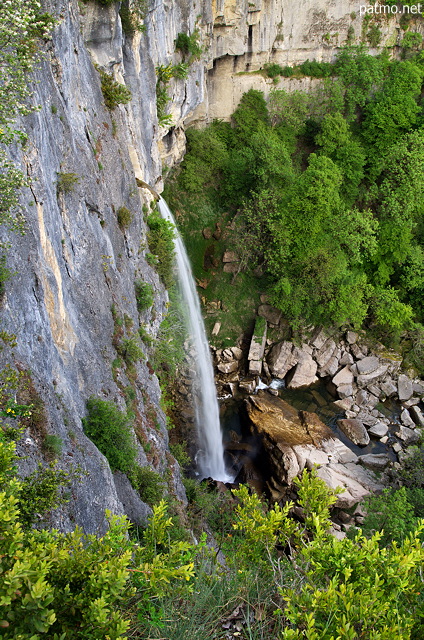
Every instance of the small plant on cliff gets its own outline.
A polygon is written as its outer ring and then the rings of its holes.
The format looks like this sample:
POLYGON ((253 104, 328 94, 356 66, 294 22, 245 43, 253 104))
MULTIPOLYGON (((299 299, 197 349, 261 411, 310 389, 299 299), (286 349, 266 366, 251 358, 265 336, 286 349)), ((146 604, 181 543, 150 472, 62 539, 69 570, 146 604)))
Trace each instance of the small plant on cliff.
POLYGON ((133 218, 133 216, 131 212, 127 207, 123 206, 121 206, 117 211, 117 218, 119 226, 123 229, 128 227, 131 223, 133 218))
POLYGON ((125 104, 131 101, 132 95, 130 90, 124 85, 115 81, 111 75, 101 69, 99 70, 101 83, 101 88, 106 106, 109 110, 113 110, 118 104, 125 104))
POLYGON ((148 9, 148 4, 147 0, 135 0, 131 7, 128 0, 121 3, 120 14, 123 31, 126 35, 132 37, 137 31, 144 32, 145 30, 144 19, 148 9))
POLYGON ((140 280, 136 280, 134 284, 137 307, 139 312, 149 309, 153 305, 154 299, 154 295, 153 288, 151 284, 140 280))
POLYGON ((142 467, 136 466, 133 471, 130 478, 132 484, 140 496, 142 500, 151 506, 158 504, 162 498, 164 490, 164 482, 162 478, 158 473, 147 467, 142 467))
POLYGON ((119 470, 125 473, 130 473, 134 468, 136 456, 136 449, 132 432, 131 424, 127 414, 123 413, 111 402, 102 400, 91 395, 87 402, 87 415, 82 421, 85 433, 106 457, 112 469, 119 470))
POLYGON ((75 186, 79 181, 79 177, 75 173, 69 172, 58 172, 57 175, 56 188, 57 194, 62 194, 60 193, 67 194, 73 192, 75 186))
POLYGON ((147 222, 149 229, 147 237, 148 243, 151 250, 157 258, 157 264, 156 269, 163 281, 168 288, 172 285, 172 270, 174 258, 174 226, 168 221, 163 219, 156 209, 147 217, 147 222))
POLYGON ((199 32, 197 28, 191 35, 184 33, 178 33, 177 37, 175 41, 175 50, 180 51, 184 59, 188 56, 190 56, 189 62, 199 58, 202 52, 202 49, 199 43, 199 32))

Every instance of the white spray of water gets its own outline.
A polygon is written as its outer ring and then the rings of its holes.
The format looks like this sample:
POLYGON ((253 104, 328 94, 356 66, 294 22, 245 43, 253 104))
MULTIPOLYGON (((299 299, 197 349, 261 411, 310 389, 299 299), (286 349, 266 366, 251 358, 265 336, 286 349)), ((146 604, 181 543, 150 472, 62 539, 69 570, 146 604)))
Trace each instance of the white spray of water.
MULTIPOLYGON (((174 240, 178 282, 187 312, 188 329, 195 353, 194 374, 194 386, 200 390, 198 394, 194 392, 196 423, 198 433, 200 449, 196 459, 200 475, 204 477, 209 477, 225 482, 233 480, 226 471, 224 461, 224 452, 219 417, 219 410, 216 393, 213 370, 209 348, 199 302, 189 260, 181 237, 176 229, 174 240)), ((161 217, 176 225, 169 207, 161 197, 157 203, 161 217)))

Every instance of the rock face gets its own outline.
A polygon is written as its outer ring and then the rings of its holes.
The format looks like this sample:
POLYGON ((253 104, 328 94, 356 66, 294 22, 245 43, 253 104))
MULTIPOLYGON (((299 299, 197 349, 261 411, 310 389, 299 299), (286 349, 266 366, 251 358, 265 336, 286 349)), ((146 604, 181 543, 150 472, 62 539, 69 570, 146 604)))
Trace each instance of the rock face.
MULTIPOLYGON (((371 472, 358 465, 360 459, 333 435, 332 431, 313 413, 298 411, 281 399, 270 395, 266 392, 260 391, 257 396, 251 396, 246 401, 247 409, 253 433, 260 436, 270 465, 271 476, 269 483, 272 495, 277 498, 276 487, 290 484, 294 478, 302 472, 305 467, 310 469, 318 464, 317 474, 332 488, 340 487, 343 491, 337 498, 337 507, 347 508, 352 506, 371 492, 383 488, 371 472)), ((364 455, 362 463, 374 468, 383 468, 383 460, 377 456, 375 460, 367 460, 364 455)))

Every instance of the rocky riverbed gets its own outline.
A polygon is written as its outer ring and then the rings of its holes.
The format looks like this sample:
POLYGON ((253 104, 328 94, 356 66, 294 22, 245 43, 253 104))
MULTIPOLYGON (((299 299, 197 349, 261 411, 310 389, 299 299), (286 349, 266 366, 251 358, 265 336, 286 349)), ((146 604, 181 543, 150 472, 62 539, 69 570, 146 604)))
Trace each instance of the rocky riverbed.
MULTIPOLYGON (((258 320, 248 349, 239 346, 215 351, 216 378, 218 393, 229 402, 230 398, 244 403, 247 411, 247 424, 252 435, 259 438, 268 469, 266 484, 269 493, 276 501, 289 495, 291 482, 306 467, 317 466, 318 474, 329 486, 343 488, 336 505, 339 509, 353 509, 370 492, 381 491, 388 482, 388 472, 400 464, 420 438, 424 421, 423 410, 424 382, 401 371, 401 356, 378 345, 371 348, 362 333, 352 331, 328 333, 317 327, 300 344, 286 339, 274 339, 280 323, 280 312, 265 304, 258 308, 258 320), (294 394, 294 390, 307 391, 308 401, 302 410, 291 405, 284 398, 294 394)), ((352 523, 352 516, 343 516, 347 527, 352 523)), ((357 522, 361 523, 362 511, 358 508, 356 514, 357 522)), ((233 452, 237 447, 234 438, 229 447, 233 452)))

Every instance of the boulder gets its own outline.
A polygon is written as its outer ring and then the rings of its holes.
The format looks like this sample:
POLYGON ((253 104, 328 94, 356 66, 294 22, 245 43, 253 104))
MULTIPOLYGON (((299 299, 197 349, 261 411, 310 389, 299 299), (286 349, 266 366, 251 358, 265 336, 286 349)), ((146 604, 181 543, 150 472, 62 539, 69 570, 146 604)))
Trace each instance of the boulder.
POLYGON ((407 445, 414 444, 418 442, 420 438, 420 434, 418 430, 414 430, 404 426, 400 426, 399 430, 394 434, 407 445))
POLYGON ((319 373, 321 377, 332 376, 338 371, 339 367, 339 360, 337 356, 338 355, 333 355, 328 361, 325 365, 320 368, 319 373))
POLYGON ((258 315, 265 318, 267 322, 271 324, 278 325, 282 316, 282 312, 268 304, 263 304, 258 307, 258 312, 257 310, 258 315))
POLYGON ((260 390, 256 396, 250 396, 246 401, 247 412, 255 433, 263 436, 276 446, 278 443, 286 445, 311 445, 318 446, 325 440, 333 438, 333 433, 315 414, 303 411, 298 411, 281 398, 272 396, 260 390))
POLYGON ((250 360, 249 363, 249 367, 248 371, 250 375, 260 375, 262 371, 262 361, 260 360, 250 360))
POLYGON ((310 341, 310 343, 314 348, 319 350, 323 346, 327 339, 327 337, 323 329, 318 329, 313 335, 310 341))
POLYGON ((239 271, 239 263, 235 262, 230 262, 232 263, 227 262, 229 263, 225 263, 223 267, 223 271, 226 273, 230 273, 235 274, 239 271))
POLYGON ((400 417, 401 419, 402 424, 407 427, 415 428, 415 423, 412 419, 408 410, 408 409, 405 408, 402 412, 400 417))
POLYGON ((322 367, 327 364, 329 360, 333 355, 336 349, 336 344, 333 339, 328 339, 318 351, 315 355, 315 358, 319 366, 322 367))
POLYGON ((354 360, 352 356, 349 352, 344 352, 342 355, 342 356, 339 363, 343 366, 348 365, 350 365, 354 363, 354 360))
MULTIPOLYGON (((372 383, 377 381, 383 377, 387 373, 388 369, 388 364, 381 364, 378 368, 371 372, 367 374, 359 374, 356 381, 359 387, 366 387, 372 383)), ((358 360, 357 365, 358 367, 359 362, 363 362, 358 360)))
POLYGON ((282 380, 290 369, 297 364, 297 360, 293 353, 293 344, 287 341, 283 341, 276 344, 272 347, 267 357, 267 362, 272 375, 282 380))
POLYGON ((364 466, 369 469, 376 470, 380 471, 386 468, 390 462, 390 458, 385 454, 366 454, 359 457, 359 462, 364 466))
POLYGON ((347 437, 355 444, 362 446, 364 446, 368 444, 370 440, 368 433, 365 428, 363 424, 360 420, 356 419, 341 419, 337 421, 340 428, 347 437))
POLYGON ((380 384, 380 387, 382 392, 387 398, 395 396, 397 392, 397 389, 394 383, 391 379, 388 379, 380 384))
POLYGON ((217 365, 217 369, 222 373, 227 374, 237 371, 238 367, 238 363, 237 361, 234 361, 230 362, 222 362, 217 365))
POLYGON ((252 337, 248 355, 248 360, 262 360, 264 353, 266 342, 267 325, 263 320, 257 318, 255 325, 254 332, 252 337))
POLYGON ((351 353, 352 353, 356 360, 363 359, 364 357, 364 355, 361 350, 359 346, 355 343, 350 346, 351 353))
POLYGON ((350 508, 367 496, 371 492, 358 482, 347 476, 338 468, 338 465, 330 465, 317 469, 317 476, 321 478, 330 488, 335 489, 340 488, 344 490, 339 494, 336 501, 335 506, 341 508, 350 508))
POLYGON ((238 347, 231 347, 231 350, 233 355, 236 360, 241 360, 243 356, 243 351, 238 347))
POLYGON ((418 406, 412 406, 409 411, 410 414, 415 424, 420 426, 424 426, 424 416, 421 410, 418 406))
POLYGON ((413 384, 409 377, 403 374, 400 374, 398 380, 398 395, 400 402, 405 401, 410 399, 413 394, 413 384))
POLYGON ((343 384, 337 387, 337 392, 340 398, 342 399, 348 397, 353 397, 354 392, 353 385, 351 384, 343 384))
POLYGON ((223 255, 222 262, 225 263, 230 263, 237 262, 239 261, 239 257, 236 252, 232 251, 225 251, 223 255))
POLYGON ((346 338, 347 342, 351 345, 357 342, 358 336, 359 335, 355 332, 351 331, 347 331, 346 336, 346 338))
POLYGON ((349 366, 345 366, 333 377, 332 381, 336 387, 343 385, 352 385, 354 378, 349 366))
POLYGON ((377 422, 377 423, 368 429, 368 433, 372 436, 379 438, 385 437, 388 432, 388 425, 382 422, 377 422))
POLYGON ((352 406, 354 403, 353 397, 349 396, 350 397, 345 397, 342 399, 335 401, 334 404, 339 407, 345 411, 350 410, 352 406))
POLYGON ((317 370, 317 364, 308 352, 296 348, 294 355, 298 362, 293 372, 290 376, 290 379, 287 384, 288 388, 293 389, 299 388, 310 385, 317 380, 316 374, 317 370))
POLYGON ((378 369, 380 365, 380 361, 378 357, 374 356, 368 356, 358 361, 357 366, 358 375, 367 375, 373 372, 378 369))
POLYGON ((218 335, 221 328, 221 324, 220 322, 216 322, 212 330, 212 336, 216 336, 218 335))

